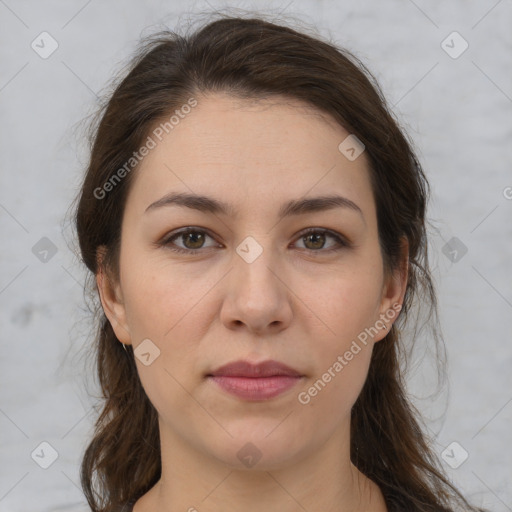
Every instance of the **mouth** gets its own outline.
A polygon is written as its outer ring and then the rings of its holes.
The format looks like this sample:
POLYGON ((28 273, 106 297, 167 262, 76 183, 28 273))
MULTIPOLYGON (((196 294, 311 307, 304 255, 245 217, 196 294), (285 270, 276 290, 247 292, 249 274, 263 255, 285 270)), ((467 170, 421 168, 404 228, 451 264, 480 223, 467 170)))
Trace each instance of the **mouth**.
POLYGON ((300 372, 277 361, 270 360, 257 364, 253 364, 247 361, 238 361, 223 366, 205 376, 212 381, 223 391, 236 396, 245 400, 254 401, 267 400, 278 396, 290 389, 299 383, 305 377, 300 372))

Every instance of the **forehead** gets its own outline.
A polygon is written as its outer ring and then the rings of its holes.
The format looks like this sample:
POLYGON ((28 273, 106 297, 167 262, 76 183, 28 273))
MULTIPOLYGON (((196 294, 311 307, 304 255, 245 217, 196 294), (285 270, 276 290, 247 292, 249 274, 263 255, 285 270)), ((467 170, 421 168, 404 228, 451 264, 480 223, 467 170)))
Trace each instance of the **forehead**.
POLYGON ((311 193, 324 194, 337 189, 354 200, 364 201, 369 191, 369 180, 365 154, 351 162, 339 151, 338 146, 350 133, 329 116, 307 104, 286 98, 274 98, 262 100, 242 99, 222 94, 197 98, 198 104, 174 126, 156 145, 142 161, 133 178, 130 203, 141 212, 151 203, 169 191, 190 192, 229 199, 229 203, 236 203, 241 206, 257 196, 262 205, 276 198, 281 203, 283 197, 296 198, 311 193))
POLYGON ((189 151, 193 145, 195 156, 220 157, 231 162, 239 162, 244 166, 251 165, 247 160, 248 154, 254 157, 256 152, 261 155, 261 159, 280 163, 283 158, 291 163, 306 156, 310 160, 318 156, 313 152, 325 151, 342 135, 348 135, 345 129, 331 118, 317 109, 300 101, 281 97, 262 99, 241 99, 222 94, 200 98, 197 106, 174 132, 174 146, 186 144, 189 151), (305 151, 300 150, 305 145, 305 151))

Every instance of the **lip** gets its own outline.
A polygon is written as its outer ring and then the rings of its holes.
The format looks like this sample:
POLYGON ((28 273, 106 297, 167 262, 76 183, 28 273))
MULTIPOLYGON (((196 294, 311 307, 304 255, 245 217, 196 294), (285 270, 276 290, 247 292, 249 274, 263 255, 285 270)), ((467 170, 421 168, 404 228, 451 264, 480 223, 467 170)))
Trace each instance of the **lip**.
POLYGON ((246 400, 254 401, 271 399, 285 392, 297 384, 304 376, 299 372, 278 361, 270 360, 255 364, 245 361, 237 361, 223 366, 207 375, 207 378, 211 380, 222 389, 226 392, 246 400))
POLYGON ((303 376, 298 371, 284 364, 274 360, 269 360, 258 363, 252 363, 248 361, 239 360, 220 367, 209 374, 209 376, 247 377, 252 378, 270 377, 277 376, 299 377, 303 376))

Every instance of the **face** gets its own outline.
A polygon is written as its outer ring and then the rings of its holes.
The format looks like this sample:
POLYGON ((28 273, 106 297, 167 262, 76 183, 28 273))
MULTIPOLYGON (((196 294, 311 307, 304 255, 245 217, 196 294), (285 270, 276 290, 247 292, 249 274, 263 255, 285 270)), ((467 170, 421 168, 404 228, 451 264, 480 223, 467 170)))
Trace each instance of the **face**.
POLYGON ((99 274, 98 279, 103 307, 120 341, 134 346, 139 377, 159 416, 162 442, 174 442, 234 467, 249 467, 246 455, 258 457, 258 468, 282 468, 348 437, 351 411, 367 376, 372 348, 389 331, 403 298, 406 283, 396 275, 386 278, 378 239, 376 209, 370 185, 368 163, 364 151, 357 159, 349 159, 337 147, 350 134, 335 122, 303 104, 285 99, 255 102, 218 94, 199 98, 197 106, 149 152, 136 171, 124 213, 120 257, 120 279, 111 290, 99 274), (273 359, 295 371, 291 374, 276 366, 267 368, 269 374, 248 374, 247 368, 220 375, 216 370, 230 362, 245 361, 254 364, 273 359), (184 194, 206 196, 208 200, 184 200, 184 194), (324 201, 312 199, 337 196, 338 200, 324 201))

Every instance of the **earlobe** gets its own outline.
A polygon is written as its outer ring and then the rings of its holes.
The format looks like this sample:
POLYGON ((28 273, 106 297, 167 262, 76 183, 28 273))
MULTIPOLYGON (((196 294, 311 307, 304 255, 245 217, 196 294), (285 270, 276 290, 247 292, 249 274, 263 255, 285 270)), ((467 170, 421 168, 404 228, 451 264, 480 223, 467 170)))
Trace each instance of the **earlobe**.
POLYGON ((379 323, 384 322, 385 327, 375 341, 379 341, 388 333, 396 319, 401 309, 407 287, 409 262, 409 246, 407 238, 403 237, 402 240, 401 262, 391 275, 389 275, 383 288, 380 312, 379 323))
POLYGON ((122 297, 121 291, 115 288, 119 286, 114 286, 106 272, 102 260, 102 253, 99 248, 96 283, 103 310, 109 321, 119 341, 125 344, 131 344, 131 339, 126 319, 126 313, 124 303, 120 297, 122 297))

